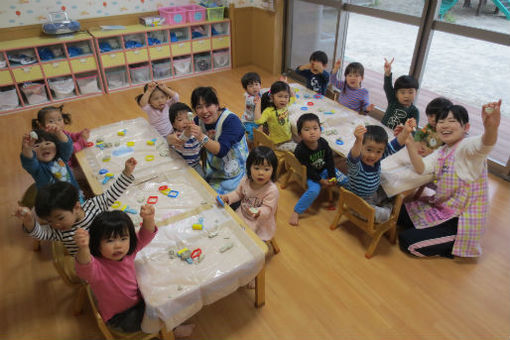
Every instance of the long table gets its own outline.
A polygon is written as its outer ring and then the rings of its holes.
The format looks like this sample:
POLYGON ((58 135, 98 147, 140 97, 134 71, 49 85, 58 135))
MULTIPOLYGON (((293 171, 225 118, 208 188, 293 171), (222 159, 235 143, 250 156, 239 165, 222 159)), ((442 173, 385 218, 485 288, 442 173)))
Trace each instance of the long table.
POLYGON ((167 329, 172 329, 199 311, 203 305, 213 303, 256 278, 255 305, 260 308, 265 302, 264 264, 267 247, 244 223, 230 207, 222 207, 217 204, 214 190, 174 152, 170 150, 166 142, 144 118, 137 118, 100 127, 92 130, 90 140, 96 144, 76 154, 78 161, 94 193, 99 194, 114 181, 105 179, 111 174, 115 177, 123 170, 125 160, 132 156, 139 162, 134 172, 135 180, 114 205, 112 209, 121 209, 129 213, 136 227, 141 221, 138 212, 141 205, 149 201, 155 201, 156 221, 159 230, 152 242, 139 252, 135 261, 138 282, 146 303, 146 312, 142 328, 145 332, 155 332, 162 326, 160 320, 164 322, 167 329), (204 256, 199 263, 198 258, 188 263, 175 255, 185 247, 192 251, 198 248, 204 256))

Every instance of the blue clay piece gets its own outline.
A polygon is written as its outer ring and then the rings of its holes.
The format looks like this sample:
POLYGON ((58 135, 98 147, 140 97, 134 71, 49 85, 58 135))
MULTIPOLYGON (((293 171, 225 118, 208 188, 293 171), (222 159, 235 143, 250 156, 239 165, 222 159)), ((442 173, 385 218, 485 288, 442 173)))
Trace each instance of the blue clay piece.
POLYGON ((125 146, 120 146, 119 148, 115 149, 112 153, 112 155, 117 156, 117 157, 120 156, 135 152, 134 151, 133 148, 125 146))
POLYGON ((100 169, 99 172, 100 175, 106 174, 108 171, 109 170, 102 168, 104 169, 100 169))

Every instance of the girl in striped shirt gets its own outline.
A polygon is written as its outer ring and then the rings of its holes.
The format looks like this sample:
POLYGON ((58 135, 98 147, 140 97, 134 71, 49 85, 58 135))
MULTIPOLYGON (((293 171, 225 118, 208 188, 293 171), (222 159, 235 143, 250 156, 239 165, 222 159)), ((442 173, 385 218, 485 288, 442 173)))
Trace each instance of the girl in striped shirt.
POLYGON ((367 89, 360 87, 364 76, 364 68, 362 64, 357 62, 350 63, 346 68, 344 74, 346 80, 340 80, 336 77, 342 62, 339 59, 334 65, 332 71, 331 84, 340 90, 340 92, 337 100, 340 104, 361 114, 365 114, 374 108, 374 104, 369 104, 369 94, 367 89))

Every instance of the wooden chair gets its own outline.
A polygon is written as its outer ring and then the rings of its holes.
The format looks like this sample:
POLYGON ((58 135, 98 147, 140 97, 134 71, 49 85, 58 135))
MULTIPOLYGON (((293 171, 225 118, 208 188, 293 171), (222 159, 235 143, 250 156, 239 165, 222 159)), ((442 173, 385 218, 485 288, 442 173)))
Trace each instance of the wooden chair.
POLYGON ((270 148, 274 151, 276 156, 278 160, 278 167, 276 175, 277 179, 284 169, 285 165, 284 159, 284 155, 285 151, 276 150, 274 142, 264 132, 254 129, 253 132, 253 137, 254 147, 261 146, 265 146, 270 148))
POLYGON ((348 220, 367 233, 372 239, 368 249, 365 254, 365 258, 371 258, 379 242, 382 235, 389 231, 389 239, 391 243, 395 243, 396 239, 396 225, 402 204, 404 195, 400 194, 394 198, 393 208, 388 221, 381 223, 375 223, 375 209, 364 200, 355 194, 341 187, 338 207, 338 212, 330 226, 331 230, 337 229, 338 224, 348 220), (340 221, 343 216, 343 221, 340 221), (358 217, 363 216, 363 218, 358 217))
POLYGON ((85 288, 92 311, 97 324, 100 330, 106 340, 121 339, 146 340, 157 338, 164 340, 174 340, 175 338, 173 332, 168 332, 165 326, 157 333, 147 334, 141 331, 131 333, 127 333, 111 328, 105 323, 100 314, 97 307, 95 297, 88 283, 85 288))
MULTIPOLYGON (((21 205, 22 205, 31 209, 34 207, 37 193, 37 188, 35 183, 33 183, 27 188, 22 197, 20 201, 21 205)), ((40 240, 33 239, 33 250, 36 251, 40 251, 41 247, 41 243, 40 240)))
POLYGON ((52 250, 53 264, 59 275, 66 285, 76 290, 77 291, 73 307, 73 312, 75 316, 82 312, 85 295, 86 294, 85 289, 86 283, 83 281, 76 275, 74 263, 74 257, 68 254, 62 242, 56 241, 52 241, 52 250))
MULTIPOLYGON (((286 175, 281 186, 282 189, 285 189, 291 180, 294 180, 303 190, 307 190, 307 173, 306 166, 301 163, 295 156, 293 153, 286 151, 284 153, 284 159, 286 171, 286 175)), ((336 209, 333 203, 333 190, 334 186, 327 188, 328 192, 328 199, 329 205, 328 209, 332 210, 336 209)))
MULTIPOLYGON (((273 249, 274 255, 278 254, 280 251, 280 249, 276 241, 275 237, 273 237, 269 242, 271 245, 273 249)), ((275 215, 275 221, 277 225, 277 210, 276 208, 275 215)))

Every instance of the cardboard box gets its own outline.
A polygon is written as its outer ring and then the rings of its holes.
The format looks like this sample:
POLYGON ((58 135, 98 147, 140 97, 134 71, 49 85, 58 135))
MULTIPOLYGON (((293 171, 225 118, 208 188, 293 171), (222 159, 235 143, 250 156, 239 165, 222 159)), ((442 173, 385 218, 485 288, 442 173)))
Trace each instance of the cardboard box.
POLYGON ((165 23, 165 18, 161 17, 152 16, 148 17, 141 17, 139 18, 139 22, 143 25, 152 27, 161 26, 165 23))

